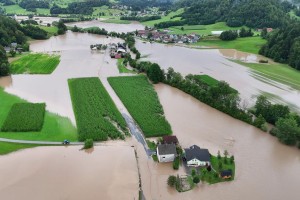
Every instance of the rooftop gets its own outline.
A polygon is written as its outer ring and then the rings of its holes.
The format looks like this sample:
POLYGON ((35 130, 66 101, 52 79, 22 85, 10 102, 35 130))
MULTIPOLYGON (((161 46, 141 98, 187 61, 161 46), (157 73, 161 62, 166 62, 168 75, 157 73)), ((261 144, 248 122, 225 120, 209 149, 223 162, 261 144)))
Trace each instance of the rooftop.
POLYGON ((191 148, 185 149, 185 156, 187 161, 191 160, 195 158, 201 161, 209 162, 210 160, 210 155, 208 149, 202 149, 198 146, 196 145, 192 145, 194 146, 189 147, 191 148))
POLYGON ((168 144, 177 144, 178 142, 178 140, 176 136, 163 136, 163 143, 168 144))
POLYGON ((176 148, 175 144, 160 144, 157 146, 158 154, 160 155, 175 154, 175 155, 177 154, 176 149, 176 148))

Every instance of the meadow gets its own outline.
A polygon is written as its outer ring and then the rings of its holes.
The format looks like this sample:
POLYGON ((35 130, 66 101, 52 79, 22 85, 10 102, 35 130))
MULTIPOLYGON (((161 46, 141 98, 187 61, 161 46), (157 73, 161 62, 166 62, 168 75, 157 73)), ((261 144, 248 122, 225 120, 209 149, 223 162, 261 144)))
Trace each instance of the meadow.
POLYGON ((134 71, 130 70, 125 67, 123 61, 124 63, 124 58, 120 58, 122 59, 118 59, 117 64, 118 68, 120 73, 134 73, 134 71))
POLYGON ((113 139, 124 138, 123 132, 127 132, 126 122, 118 110, 113 101, 98 78, 94 77, 95 78, 84 78, 70 79, 68 80, 71 97, 77 125, 79 141, 83 141, 87 139, 92 139, 95 141, 104 141, 109 139, 107 138, 113 139))
POLYGON ((172 133, 171 127, 164 115, 164 112, 157 95, 152 86, 149 82, 145 76, 133 76, 129 77, 113 77, 107 78, 110 84, 126 107, 134 119, 138 124, 144 133, 145 137, 155 137, 159 136, 168 135, 172 133))
MULTIPOLYGON (((62 141, 65 139, 72 141, 77 141, 77 133, 76 129, 68 118, 62 117, 56 114, 46 111, 45 114, 43 127, 40 132, 0 132, 0 138, 4 138, 21 140, 44 141, 62 141)), ((12 107, 16 103, 27 103, 26 101, 16 96, 6 93, 0 86, 0 100, 1 98, 0 105, 1 109, 0 110, 0 126, 1 128, 8 115, 12 107)))
POLYGON ((6 132, 38 132, 42 129, 44 121, 45 109, 45 104, 43 103, 35 103, 37 104, 29 103, 17 103, 12 106, 12 107, 8 114, 8 115, 1 128, 1 131, 6 132))
POLYGON ((32 53, 34 54, 29 54, 20 58, 20 59, 13 61, 10 66, 10 70, 12 74, 24 74, 22 73, 31 74, 50 74, 55 70, 58 65, 60 61, 60 56, 58 55, 52 55, 36 53, 32 53))
POLYGON ((170 21, 180 21, 181 19, 181 17, 173 17, 175 16, 183 13, 184 12, 183 8, 182 8, 175 11, 171 12, 167 15, 166 16, 162 16, 162 18, 161 19, 149 21, 143 22, 141 23, 144 24, 145 26, 149 26, 153 27, 156 24, 163 22, 170 21))
POLYGON ((210 86, 214 86, 218 84, 219 82, 219 81, 207 75, 195 75, 196 78, 210 86))
POLYGON ((253 70, 254 73, 258 74, 271 79, 272 80, 288 85, 297 90, 300 90, 300 71, 297 70, 291 67, 286 64, 274 63, 267 64, 259 63, 247 63, 240 61, 233 60, 235 62, 249 68, 253 70))

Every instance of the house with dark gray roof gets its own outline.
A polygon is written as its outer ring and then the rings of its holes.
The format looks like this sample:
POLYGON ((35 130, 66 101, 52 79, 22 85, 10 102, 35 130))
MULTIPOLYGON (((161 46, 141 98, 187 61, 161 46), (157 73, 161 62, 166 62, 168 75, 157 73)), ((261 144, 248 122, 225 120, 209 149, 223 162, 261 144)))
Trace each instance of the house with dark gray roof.
POLYGON ((174 144, 159 144, 157 147, 157 155, 159 162, 173 162, 174 160, 177 155, 176 149, 176 145, 174 144))
POLYGON ((186 160, 187 164, 187 166, 199 167, 200 166, 209 166, 210 164, 210 154, 208 150, 209 149, 202 149, 198 146, 196 145, 194 145, 187 149, 184 149, 184 159, 186 160))

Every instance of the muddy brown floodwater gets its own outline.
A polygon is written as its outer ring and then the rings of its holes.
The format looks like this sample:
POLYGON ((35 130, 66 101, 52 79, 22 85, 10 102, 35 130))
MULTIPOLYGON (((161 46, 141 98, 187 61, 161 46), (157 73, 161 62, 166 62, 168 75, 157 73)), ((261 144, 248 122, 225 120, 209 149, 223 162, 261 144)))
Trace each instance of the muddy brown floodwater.
POLYGON ((170 67, 174 68, 175 71, 179 72, 183 75, 192 74, 207 74, 219 80, 223 80, 229 83, 231 86, 239 91, 243 100, 244 100, 243 105, 249 106, 253 105, 258 95, 262 93, 268 93, 277 97, 279 102, 287 104, 296 111, 300 112, 300 92, 286 85, 274 81, 264 77, 260 77, 260 81, 257 77, 250 69, 228 60, 228 58, 242 60, 245 62, 256 62, 263 57, 250 54, 239 52, 235 50, 225 49, 220 50, 216 49, 194 49, 170 45, 154 43, 145 43, 137 39, 136 46, 137 48, 142 54, 148 56, 143 59, 158 63, 162 68, 166 70, 170 67))
POLYGON ((253 127, 247 124, 232 118, 202 103, 190 96, 176 89, 166 85, 158 84, 155 87, 167 118, 171 125, 174 133, 178 138, 182 147, 187 147, 196 144, 204 148, 208 148, 211 154, 216 154, 219 149, 222 153, 225 149, 235 156, 236 162, 236 176, 235 181, 211 185, 201 184, 193 190, 185 193, 178 193, 168 187, 166 181, 169 175, 183 174, 182 169, 177 172, 173 170, 171 164, 156 164, 148 160, 144 157, 140 157, 141 170, 145 196, 149 199, 176 199, 180 200, 187 199, 201 199, 218 200, 222 199, 231 200, 268 200, 299 199, 300 171, 300 152, 298 149, 286 146, 278 142, 276 138, 253 127))
POLYGON ((0 189, 1 199, 6 200, 56 200, 60 199, 81 200, 85 199, 87 200, 104 199, 111 200, 120 199, 129 200, 138 199, 138 176, 134 149, 122 141, 111 146, 95 146, 93 151, 79 151, 79 147, 38 147, 21 151, 5 156, 1 156, 0 163, 0 189))
POLYGON ((94 51, 90 51, 90 44, 106 44, 114 42, 120 42, 120 39, 112 38, 108 38, 96 35, 67 32, 67 34, 62 36, 52 37, 48 40, 31 42, 30 49, 34 52, 55 53, 61 55, 61 61, 53 73, 49 75, 12 75, 11 77, 1 78, 0 81, 0 86, 5 86, 5 91, 18 96, 31 102, 45 102, 47 106, 47 110, 69 118, 75 125, 75 118, 73 113, 67 80, 70 78, 85 77, 100 77, 115 76, 120 75, 116 66, 116 60, 110 59, 108 51, 104 52, 94 51))
POLYGON ((67 23, 67 25, 72 27, 76 25, 76 26, 81 28, 98 27, 103 28, 109 32, 118 32, 120 33, 125 32, 123 33, 132 32, 138 30, 144 30, 145 26, 137 22, 133 22, 130 24, 121 24, 105 23, 105 21, 92 20, 94 21, 77 22, 71 23, 67 23))

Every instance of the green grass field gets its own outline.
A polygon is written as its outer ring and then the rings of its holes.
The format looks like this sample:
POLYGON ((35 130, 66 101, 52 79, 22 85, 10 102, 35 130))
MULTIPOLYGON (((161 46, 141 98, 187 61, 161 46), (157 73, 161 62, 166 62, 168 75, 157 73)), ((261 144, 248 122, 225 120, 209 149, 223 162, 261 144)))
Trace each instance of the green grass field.
POLYGON ((23 149, 27 148, 31 148, 36 147, 36 145, 24 144, 16 144, 12 143, 0 142, 0 155, 3 155, 23 149))
POLYGON ((134 71, 130 70, 125 67, 123 63, 124 59, 123 57, 122 59, 118 59, 117 64, 118 68, 120 73, 134 73, 134 71))
POLYGON ((120 112, 118 110, 108 93, 98 78, 87 78, 69 79, 69 87, 78 130, 79 141, 83 141, 87 139, 92 139, 95 141, 104 141, 109 138, 114 139, 120 138, 124 138, 124 136, 119 129, 125 132, 127 131, 126 123, 120 112))
POLYGON ((210 86, 214 86, 218 84, 219 82, 219 81, 207 75, 196 75, 194 76, 203 82, 210 86))
MULTIPOLYGON (((69 119, 57 115, 46 111, 45 115, 43 129, 39 132, 0 132, 0 137, 5 138, 22 140, 45 141, 62 141, 65 139, 72 141, 77 141, 77 133, 76 129, 73 125, 69 119)), ((26 101, 19 98, 13 95, 6 93, 0 86, 0 100, 1 98, 0 105, 1 109, 0 110, 0 126, 1 128, 10 111, 12 107, 15 103, 26 103, 26 101)))
POLYGON ((7 14, 11 14, 24 15, 33 14, 33 12, 26 11, 26 10, 22 8, 18 5, 12 5, 8 6, 2 6, 5 10, 7 14))
POLYGON ((160 103, 157 95, 152 86, 149 82, 145 76, 133 76, 129 77, 115 77, 107 78, 110 84, 126 107, 134 119, 138 124, 144 133, 146 137, 153 137, 172 134, 172 131, 170 125, 164 116, 163 108, 160 103))
MULTIPOLYGON (((168 29, 172 31, 170 34, 187 34, 196 33, 202 35, 210 35, 212 31, 217 31, 234 30, 238 30, 242 28, 242 27, 231 27, 227 26, 225 22, 218 22, 218 23, 207 25, 192 25, 180 26, 176 26, 168 28, 168 29), (180 30, 183 26, 184 30, 180 30)), ((245 28, 247 28, 248 27, 243 27, 245 28)))
POLYGON ((29 54, 25 56, 24 56, 17 60, 12 62, 10 66, 11 73, 14 74, 21 74, 25 73, 28 74, 51 74, 55 69, 56 68, 60 61, 60 56, 56 55, 41 54, 37 53, 39 54, 29 54))
POLYGON ((195 44, 192 45, 199 46, 203 46, 215 48, 234 49, 245 52, 256 54, 258 54, 260 47, 266 43, 266 40, 265 40, 260 37, 247 37, 245 38, 237 38, 236 40, 230 41, 223 41, 219 39, 209 40, 201 40, 195 44))
POLYGON ((48 27, 46 26, 39 26, 39 27, 47 32, 49 37, 50 37, 57 34, 58 28, 55 26, 48 27))
POLYGON ((108 19, 101 22, 103 22, 107 23, 122 24, 129 24, 132 22, 125 20, 120 20, 119 18, 111 19, 110 18, 108 19))
POLYGON ((179 17, 178 17, 171 19, 171 17, 178 15, 183 13, 185 11, 182 9, 180 9, 174 12, 170 12, 167 16, 163 16, 161 19, 149 21, 143 22, 141 23, 144 24, 145 26, 149 26, 153 27, 156 24, 163 22, 170 21, 178 21, 182 19, 179 17))
POLYGON ((8 115, 1 128, 1 131, 6 132, 37 132, 41 131, 41 130, 43 126, 45 113, 45 104, 43 103, 36 104, 30 103, 17 103, 12 106, 12 107, 8 115))
POLYGON ((277 63, 273 64, 250 63, 246 63, 239 61, 233 61, 235 62, 242 65, 247 67, 253 70, 253 72, 263 76, 271 79, 272 80, 288 85, 297 90, 300 90, 300 71, 297 70, 285 64, 281 64, 277 63))

